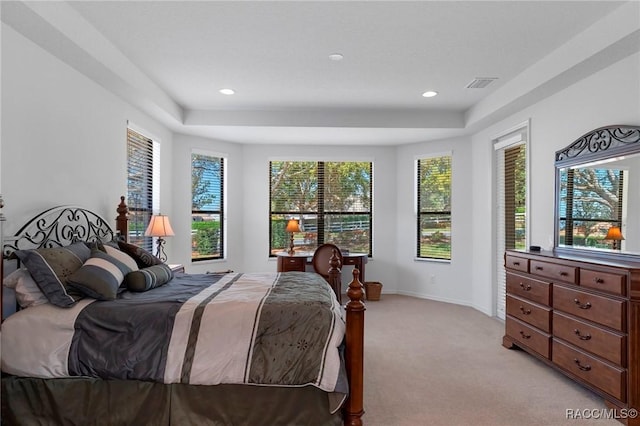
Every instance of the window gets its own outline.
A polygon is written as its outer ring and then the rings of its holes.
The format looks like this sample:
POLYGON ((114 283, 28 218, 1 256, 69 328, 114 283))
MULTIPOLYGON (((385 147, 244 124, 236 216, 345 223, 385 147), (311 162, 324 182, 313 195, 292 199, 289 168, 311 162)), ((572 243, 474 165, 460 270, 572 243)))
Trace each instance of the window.
POLYGON ((129 210, 129 217, 128 226, 129 230, 128 241, 153 252, 153 237, 145 237, 144 234, 154 210, 154 173, 158 172, 157 161, 157 149, 153 140, 129 128, 127 128, 127 202, 129 210))
POLYGON ((620 249, 621 245, 618 241, 607 238, 608 230, 613 227, 622 228, 623 224, 624 175, 626 171, 603 166, 562 169, 560 173, 559 243, 577 247, 588 247, 612 249, 620 249))
POLYGON ((527 158, 528 144, 528 122, 520 124, 513 129, 507 130, 504 134, 493 140, 495 159, 496 229, 495 254, 496 292, 496 314, 498 318, 504 319, 506 314, 506 272, 504 266, 504 252, 508 249, 525 249, 528 245, 528 218, 527 214, 528 198, 528 162, 527 158))
POLYGON ((451 155, 446 155, 421 159, 417 160, 417 258, 451 260, 451 155))
POLYGON ((289 219, 299 219, 302 232, 294 234, 296 250, 313 252, 317 246, 326 243, 334 243, 344 251, 372 254, 372 162, 359 162, 271 161, 270 166, 270 257, 289 247, 289 236, 285 231, 286 224, 289 219))
POLYGON ((192 153, 191 160, 192 194, 192 225, 191 229, 192 239, 192 261, 216 259, 224 258, 223 245, 224 232, 223 228, 224 212, 224 158, 197 153, 192 153))

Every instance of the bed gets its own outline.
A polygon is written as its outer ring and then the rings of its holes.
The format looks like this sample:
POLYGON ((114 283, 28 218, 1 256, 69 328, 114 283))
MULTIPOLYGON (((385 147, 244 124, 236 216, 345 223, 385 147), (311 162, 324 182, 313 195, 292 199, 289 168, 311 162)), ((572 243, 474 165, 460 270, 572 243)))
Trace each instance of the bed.
MULTIPOLYGON (((115 232, 101 216, 83 208, 66 206, 49 209, 26 223, 14 236, 3 240, 1 247, 7 284, 22 285, 18 292, 22 307, 2 323, 2 423, 7 424, 146 424, 154 425, 201 424, 259 425, 264 424, 362 425, 363 406, 363 342, 364 314, 363 293, 356 269, 348 289, 349 302, 341 307, 329 283, 318 274, 304 272, 177 274, 143 250, 128 243, 127 208, 121 196, 115 232), (30 278, 37 283, 32 295, 25 289, 30 278)), ((339 277, 339 267, 332 258, 330 280, 339 277)))

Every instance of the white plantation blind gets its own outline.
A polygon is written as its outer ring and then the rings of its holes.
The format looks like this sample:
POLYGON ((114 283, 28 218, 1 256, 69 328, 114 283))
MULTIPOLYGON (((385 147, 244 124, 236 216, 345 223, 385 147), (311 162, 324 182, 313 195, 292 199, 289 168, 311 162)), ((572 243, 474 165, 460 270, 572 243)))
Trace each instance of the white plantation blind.
POLYGON ((304 251, 313 251, 318 246, 324 243, 334 243, 343 250, 372 254, 372 208, 373 162, 307 161, 271 161, 269 166, 270 180, 270 256, 288 246, 290 237, 284 231, 287 219, 299 219, 302 231, 295 236, 297 247, 304 251))
POLYGON ((497 295, 496 314, 498 318, 505 319, 505 312, 506 308, 505 304, 506 296, 506 278, 504 266, 505 238, 503 238, 505 226, 505 205, 504 188, 505 184, 504 161, 504 150, 499 148, 496 152, 496 169, 497 177, 496 181, 497 205, 497 224, 496 259, 497 295))
POLYGON ((528 229, 527 216, 528 206, 526 202, 528 198, 528 175, 526 153, 527 128, 525 127, 496 140, 494 144, 496 167, 496 190, 497 198, 496 221, 496 278, 497 282, 496 303, 496 316, 505 320, 506 276, 504 265, 504 250, 516 248, 526 244, 528 229))
POLYGON ((143 236, 154 210, 154 200, 158 199, 157 188, 154 194, 154 180, 157 180, 158 169, 157 164, 159 159, 155 149, 153 140, 131 129, 127 129, 127 203, 129 210, 129 220, 128 224, 129 232, 128 240, 133 243, 153 252, 153 238, 143 236))

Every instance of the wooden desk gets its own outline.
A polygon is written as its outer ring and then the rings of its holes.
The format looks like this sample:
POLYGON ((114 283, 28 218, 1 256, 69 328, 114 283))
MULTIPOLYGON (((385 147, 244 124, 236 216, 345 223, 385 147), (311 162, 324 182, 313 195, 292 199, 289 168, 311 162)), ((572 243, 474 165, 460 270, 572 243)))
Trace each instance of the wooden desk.
MULTIPOLYGON (((300 271, 304 272, 307 266, 312 264, 313 253, 305 252, 298 252, 291 256, 286 252, 277 253, 277 272, 300 271)), ((350 253, 346 255, 343 255, 343 265, 354 266, 360 271, 359 278, 360 282, 365 283, 365 265, 368 261, 368 255, 365 253, 350 253)), ((327 269, 330 267, 327 264, 327 269)))

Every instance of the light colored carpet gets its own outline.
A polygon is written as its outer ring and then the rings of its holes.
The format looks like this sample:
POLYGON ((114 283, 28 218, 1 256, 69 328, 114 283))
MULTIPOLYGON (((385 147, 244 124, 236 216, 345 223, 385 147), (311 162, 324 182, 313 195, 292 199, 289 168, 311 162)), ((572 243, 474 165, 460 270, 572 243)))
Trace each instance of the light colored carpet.
POLYGON ((609 419, 576 420, 567 418, 567 410, 605 410, 604 402, 600 397, 578 385, 521 350, 508 350, 501 345, 504 332, 504 324, 471 308, 404 296, 383 294, 380 301, 368 301, 365 316, 365 362, 364 423, 369 426, 432 425, 575 425, 621 425, 617 421, 609 419))

